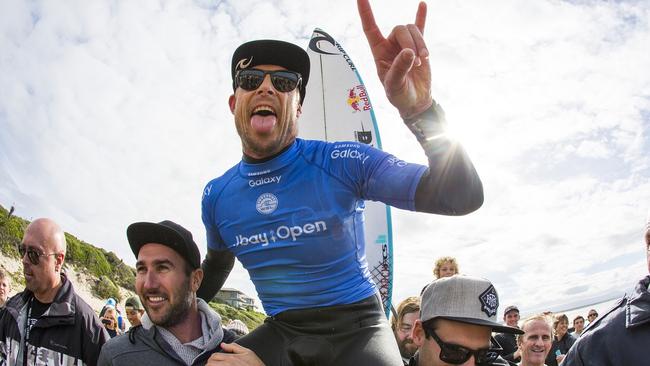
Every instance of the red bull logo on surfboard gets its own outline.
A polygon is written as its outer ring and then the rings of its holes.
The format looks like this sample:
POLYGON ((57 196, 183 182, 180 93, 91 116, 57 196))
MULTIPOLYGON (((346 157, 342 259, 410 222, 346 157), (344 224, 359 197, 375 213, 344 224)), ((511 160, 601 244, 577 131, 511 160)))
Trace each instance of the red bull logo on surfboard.
POLYGON ((353 109, 353 112, 369 111, 372 108, 364 85, 358 85, 353 88, 348 90, 347 104, 353 109))

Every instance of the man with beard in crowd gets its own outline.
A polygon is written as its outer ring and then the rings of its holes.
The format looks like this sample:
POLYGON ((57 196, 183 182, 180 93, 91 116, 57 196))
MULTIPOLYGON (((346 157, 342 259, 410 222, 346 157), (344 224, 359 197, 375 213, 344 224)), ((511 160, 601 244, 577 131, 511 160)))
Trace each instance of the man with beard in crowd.
POLYGON ((417 346, 413 343, 412 334, 412 330, 416 320, 418 319, 420 310, 420 297, 408 297, 399 304, 396 311, 396 315, 391 320, 391 327, 395 336, 402 359, 405 365, 408 365, 409 359, 414 355, 417 350, 417 346))
POLYGON ((171 221, 163 221, 159 223, 140 222, 130 225, 127 229, 127 235, 130 246, 137 259, 136 266, 136 291, 146 310, 146 314, 141 319, 141 326, 136 326, 126 334, 112 339, 103 346, 99 359, 99 365, 125 365, 156 366, 172 364, 191 365, 205 365, 211 356, 221 355, 221 351, 231 352, 210 361, 212 365, 231 365, 237 362, 247 365, 263 365, 253 352, 235 344, 226 344, 235 338, 231 332, 223 329, 220 316, 210 308, 206 302, 196 297, 196 291, 199 287, 204 274, 200 266, 200 255, 191 233, 181 226, 171 221))

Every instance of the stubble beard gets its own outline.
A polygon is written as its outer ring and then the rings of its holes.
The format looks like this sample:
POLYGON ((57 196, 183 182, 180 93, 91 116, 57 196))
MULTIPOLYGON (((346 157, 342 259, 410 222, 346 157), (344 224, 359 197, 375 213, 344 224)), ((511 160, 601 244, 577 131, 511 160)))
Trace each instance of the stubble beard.
POLYGON ((277 120, 273 132, 266 138, 261 138, 254 133, 250 124, 251 112, 246 105, 238 100, 235 107, 235 113, 234 115, 236 128, 241 140, 244 153, 256 157, 264 158, 276 154, 294 141, 298 134, 297 119, 295 109, 296 107, 290 108, 293 103, 288 101, 282 105, 281 110, 276 116, 277 120))
POLYGON ((401 356, 404 357, 409 358, 413 356, 417 350, 412 340, 407 338, 402 341, 398 342, 398 346, 401 356))
POLYGON ((165 328, 169 328, 181 323, 189 316, 189 309, 191 308, 193 301, 193 295, 190 290, 190 282, 191 278, 188 277, 187 280, 183 284, 177 295, 178 295, 179 302, 174 304, 170 303, 170 307, 169 311, 159 316, 159 319, 154 319, 151 315, 155 314, 145 305, 148 314, 150 314, 150 320, 156 325, 165 328))

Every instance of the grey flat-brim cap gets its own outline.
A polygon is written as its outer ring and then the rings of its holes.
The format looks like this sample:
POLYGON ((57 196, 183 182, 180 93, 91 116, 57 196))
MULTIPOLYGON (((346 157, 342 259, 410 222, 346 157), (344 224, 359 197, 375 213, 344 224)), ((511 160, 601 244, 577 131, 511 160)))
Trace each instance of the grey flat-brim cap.
POLYGON ((498 294, 491 282, 486 279, 461 275, 455 275, 438 279, 429 284, 421 296, 421 307, 420 318, 423 322, 431 319, 440 318, 471 324, 490 327, 494 332, 518 334, 524 334, 520 329, 498 323, 496 317, 499 304, 498 294))

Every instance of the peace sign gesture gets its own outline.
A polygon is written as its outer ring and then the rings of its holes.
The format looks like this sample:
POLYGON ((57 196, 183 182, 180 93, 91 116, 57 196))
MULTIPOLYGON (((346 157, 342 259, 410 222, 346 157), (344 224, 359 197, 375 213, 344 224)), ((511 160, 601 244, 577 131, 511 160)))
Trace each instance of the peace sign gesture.
POLYGON ((431 106, 432 102, 431 91, 431 72, 428 58, 429 54, 423 36, 427 8, 424 2, 419 3, 414 24, 401 25, 395 26, 388 37, 384 38, 376 23, 368 0, 356 0, 363 28, 374 58, 380 80, 384 87, 388 99, 398 110, 402 118, 407 119, 415 116, 421 113, 431 106))

